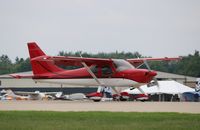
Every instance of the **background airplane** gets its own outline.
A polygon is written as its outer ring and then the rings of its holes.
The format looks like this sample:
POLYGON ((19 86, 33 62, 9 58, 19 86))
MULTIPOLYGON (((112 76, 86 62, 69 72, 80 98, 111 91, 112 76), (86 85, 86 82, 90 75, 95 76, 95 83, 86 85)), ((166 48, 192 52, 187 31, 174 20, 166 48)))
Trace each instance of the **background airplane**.
POLYGON ((2 97, 0 98, 3 100, 47 100, 51 99, 60 98, 62 96, 62 92, 41 92, 37 91, 33 92, 15 91, 13 93, 13 91, 9 89, 10 90, 2 90, 1 93, 2 97))
POLYGON ((1 92, 0 92, 2 96, 1 95, 1 100, 29 100, 30 97, 28 96, 16 95, 13 91, 9 89, 10 90, 3 90, 5 89, 1 90, 1 92))
POLYGON ((50 100, 55 99, 61 97, 62 93, 63 92, 41 92, 37 91, 33 92, 17 91, 13 92, 18 95, 22 95, 30 97, 29 98, 29 100, 50 100))

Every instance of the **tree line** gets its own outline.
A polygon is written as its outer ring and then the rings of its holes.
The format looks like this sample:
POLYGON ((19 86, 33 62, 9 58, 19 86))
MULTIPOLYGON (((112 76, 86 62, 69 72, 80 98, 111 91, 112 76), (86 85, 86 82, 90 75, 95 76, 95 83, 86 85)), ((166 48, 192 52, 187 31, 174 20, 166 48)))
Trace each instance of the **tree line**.
MULTIPOLYGON (((185 75, 197 77, 200 77, 200 56, 199 51, 195 51, 194 54, 190 54, 187 56, 182 56, 182 60, 181 60, 177 62, 173 61, 174 62, 149 62, 149 64, 152 70, 156 70, 166 72, 172 73, 185 75)), ((12 62, 10 58, 6 55, 1 55, 0 58, 0 74, 4 74, 15 73, 20 72, 31 71, 30 59, 28 58, 25 59, 17 57, 16 58, 14 62, 12 62)), ((103 58, 111 58, 122 59, 139 58, 137 57, 143 58, 148 56, 143 56, 138 52, 117 52, 119 51, 107 53, 101 52, 102 53, 93 54, 85 52, 78 51, 76 52, 70 52, 60 51, 58 55, 61 56, 75 56, 80 57, 80 55, 84 57, 88 57, 103 58)), ((145 66, 142 66, 142 68, 145 68, 145 66)))

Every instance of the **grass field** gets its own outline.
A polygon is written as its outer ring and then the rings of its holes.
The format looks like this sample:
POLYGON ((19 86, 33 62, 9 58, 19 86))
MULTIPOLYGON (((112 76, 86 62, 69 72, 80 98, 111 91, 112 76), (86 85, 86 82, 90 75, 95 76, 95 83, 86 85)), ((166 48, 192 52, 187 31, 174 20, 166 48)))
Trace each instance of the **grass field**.
POLYGON ((26 111, 0 111, 0 130, 58 130, 134 130, 132 129, 141 130, 196 130, 200 130, 200 114, 191 114, 169 113, 136 113, 132 112, 128 113, 118 112, 48 112, 26 111))

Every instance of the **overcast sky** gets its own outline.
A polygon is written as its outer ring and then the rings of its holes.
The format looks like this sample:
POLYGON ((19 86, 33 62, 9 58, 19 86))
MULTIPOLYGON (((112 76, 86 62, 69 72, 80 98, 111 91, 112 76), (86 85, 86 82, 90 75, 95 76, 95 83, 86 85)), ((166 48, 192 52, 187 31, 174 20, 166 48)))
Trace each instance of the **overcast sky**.
POLYGON ((130 51, 133 52, 137 51, 146 56, 158 57, 169 56, 176 56, 193 54, 195 50, 200 50, 200 0, 0 0, 0 55, 7 54, 10 58, 14 60, 16 56, 27 58, 28 54, 26 42, 36 41, 42 49, 49 55, 57 55, 59 51, 85 51, 90 53, 124 51, 126 52, 130 51))

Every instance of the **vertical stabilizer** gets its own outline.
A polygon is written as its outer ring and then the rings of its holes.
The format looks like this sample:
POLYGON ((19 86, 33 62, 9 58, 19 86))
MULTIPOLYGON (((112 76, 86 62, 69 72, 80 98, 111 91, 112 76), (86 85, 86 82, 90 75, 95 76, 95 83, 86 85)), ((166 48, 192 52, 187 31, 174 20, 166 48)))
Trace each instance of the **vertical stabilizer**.
POLYGON ((50 77, 54 76, 59 72, 63 71, 63 69, 58 67, 58 66, 55 65, 53 61, 49 60, 47 60, 45 59, 49 56, 46 56, 46 55, 35 42, 30 42, 32 43, 28 43, 28 48, 30 56, 30 60, 32 68, 33 73, 35 77, 50 77))
POLYGON ((28 47, 29 51, 30 59, 40 56, 44 56, 45 54, 35 42, 30 42, 29 44, 28 42, 28 47))

